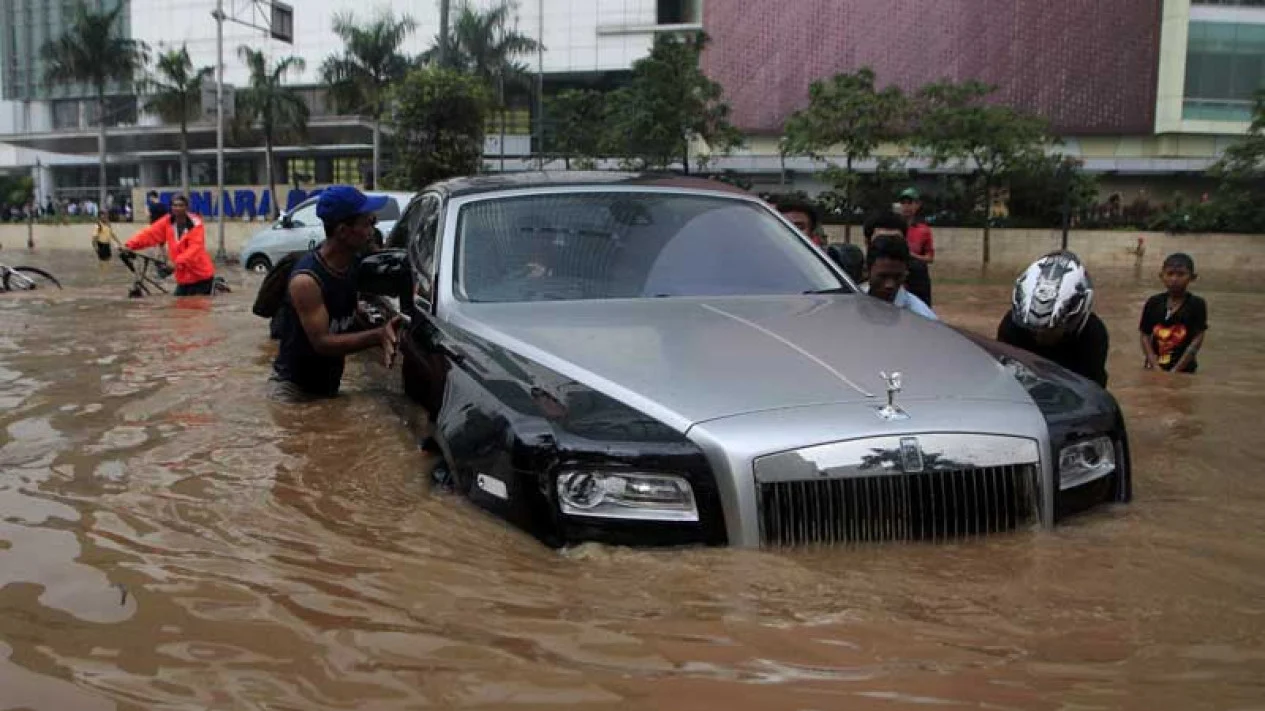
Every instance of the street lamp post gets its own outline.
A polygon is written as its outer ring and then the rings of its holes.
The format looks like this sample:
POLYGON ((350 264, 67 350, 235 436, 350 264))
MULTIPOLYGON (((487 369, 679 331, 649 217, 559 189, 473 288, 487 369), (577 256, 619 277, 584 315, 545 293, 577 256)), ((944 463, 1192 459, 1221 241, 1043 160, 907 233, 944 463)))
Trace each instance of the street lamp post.
POLYGON ((223 0, 217 0, 216 10, 213 14, 217 27, 216 100, 216 143, 217 185, 216 204, 218 243, 216 259, 224 263, 227 259, 225 243, 224 206, 224 99, 223 94, 224 72, 223 45, 223 25, 225 17, 223 10, 223 0))
POLYGON ((1063 194, 1061 222, 1062 231, 1061 242, 1061 247, 1064 252, 1068 249, 1070 212, 1070 166, 1065 158, 1060 165, 1060 172, 1062 175, 1062 190, 1063 194))

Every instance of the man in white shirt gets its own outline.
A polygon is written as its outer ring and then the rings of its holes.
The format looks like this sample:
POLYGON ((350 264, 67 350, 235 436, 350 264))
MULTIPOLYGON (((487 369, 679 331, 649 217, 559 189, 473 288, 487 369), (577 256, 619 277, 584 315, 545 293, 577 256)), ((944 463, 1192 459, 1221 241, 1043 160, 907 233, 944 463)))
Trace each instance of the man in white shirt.
POLYGON ((876 232, 867 255, 869 281, 861 288, 871 296, 883 300, 932 320, 939 320, 934 311, 920 299, 905 289, 904 284, 909 272, 910 251, 907 243, 900 234, 882 234, 876 232))

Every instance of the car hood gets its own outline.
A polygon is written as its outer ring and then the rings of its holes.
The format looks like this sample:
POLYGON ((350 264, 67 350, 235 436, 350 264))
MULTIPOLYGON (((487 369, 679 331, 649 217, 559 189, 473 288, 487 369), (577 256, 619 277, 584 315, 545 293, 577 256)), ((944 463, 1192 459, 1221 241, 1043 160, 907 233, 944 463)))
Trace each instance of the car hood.
POLYGON ((896 402, 923 400, 998 401, 1032 404, 1030 397, 1010 373, 981 348, 948 327, 863 295, 809 295, 779 297, 678 298, 501 304, 461 303, 451 310, 449 321, 479 339, 506 348, 682 429, 701 422, 744 413, 848 402, 884 403, 887 385, 882 373, 901 372, 903 389, 896 402))

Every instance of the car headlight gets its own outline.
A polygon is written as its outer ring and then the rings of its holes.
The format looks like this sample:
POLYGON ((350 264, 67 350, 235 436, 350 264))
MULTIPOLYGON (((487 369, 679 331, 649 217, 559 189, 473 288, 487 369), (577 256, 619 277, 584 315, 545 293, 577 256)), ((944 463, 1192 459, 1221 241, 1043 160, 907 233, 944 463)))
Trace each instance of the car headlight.
POLYGON ((558 476, 556 486, 562 514, 617 519, 683 522, 699 522, 699 516, 692 488, 684 478, 673 475, 619 472, 615 471, 567 471, 558 476))
POLYGON ((1111 474, 1116 468, 1115 447, 1111 437, 1098 437, 1068 445, 1061 450, 1059 457, 1059 481, 1061 490, 1070 489, 1111 474))

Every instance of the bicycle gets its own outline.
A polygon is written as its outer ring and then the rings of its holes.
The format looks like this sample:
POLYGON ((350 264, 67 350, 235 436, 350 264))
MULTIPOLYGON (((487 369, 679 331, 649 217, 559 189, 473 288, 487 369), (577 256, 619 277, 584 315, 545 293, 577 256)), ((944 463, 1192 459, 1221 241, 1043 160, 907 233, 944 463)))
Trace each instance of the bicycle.
POLYGON ((35 267, 23 266, 10 266, 0 262, 0 291, 28 291, 52 285, 58 289, 62 289, 62 285, 53 275, 46 271, 35 267))
POLYGON ((161 282, 170 276, 175 271, 166 261, 121 248, 118 254, 118 258, 133 274, 136 278, 128 292, 129 298, 139 298, 152 294, 155 290, 165 294, 169 292, 161 282), (141 261, 138 269, 136 264, 137 260, 141 261))

